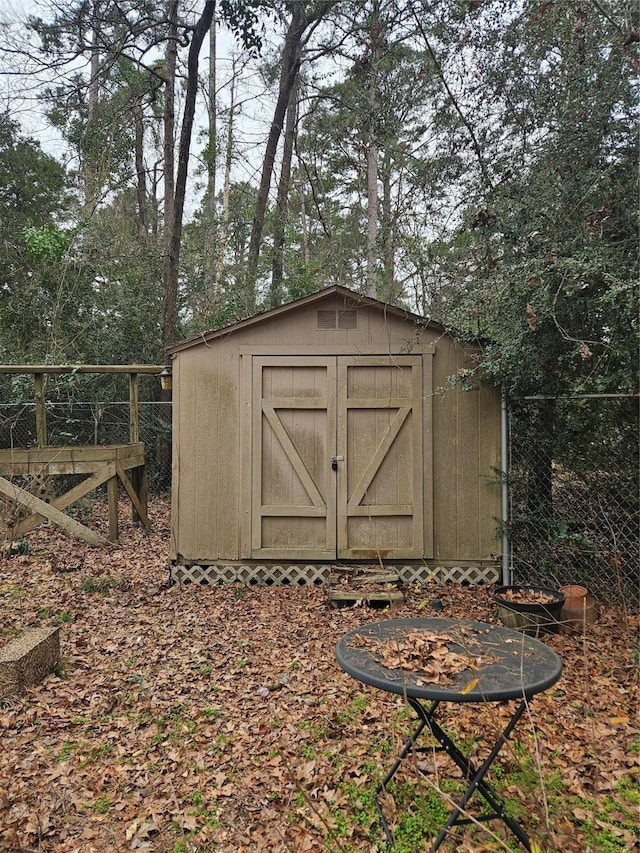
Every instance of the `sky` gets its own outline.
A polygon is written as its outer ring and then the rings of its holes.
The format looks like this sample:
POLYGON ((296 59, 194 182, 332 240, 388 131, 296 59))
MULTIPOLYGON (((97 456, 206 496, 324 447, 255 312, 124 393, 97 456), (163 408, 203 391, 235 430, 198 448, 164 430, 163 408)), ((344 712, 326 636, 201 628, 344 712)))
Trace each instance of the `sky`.
MULTIPOLYGON (((23 133, 36 138, 47 153, 64 162, 69 159, 62 136, 47 121, 44 106, 37 97, 46 78, 34 73, 23 75, 18 73, 18 68, 29 64, 29 50, 22 56, 16 56, 15 50, 25 51, 24 30, 20 30, 20 25, 30 15, 48 17, 51 3, 34 0, 0 0, 0 23, 9 29, 0 41, 0 70, 0 109, 5 109, 19 122, 23 133)), ((243 71, 236 97, 244 104, 235 119, 239 153, 234 166, 234 180, 255 181, 260 166, 262 146, 268 129, 265 120, 272 109, 254 64, 243 71)), ((229 32, 219 27, 217 38, 219 101, 219 108, 224 109, 228 104, 233 56, 240 55, 240 49, 229 32)), ((197 119, 192 145, 194 155, 202 144, 198 142, 198 131, 206 126, 207 120, 203 104, 197 119)), ((201 68, 205 69, 208 61, 208 52, 206 42, 201 53, 201 68)), ((190 171, 193 176, 197 164, 193 163, 190 171)))
POLYGON ((60 135, 49 125, 42 107, 37 98, 40 82, 36 77, 17 73, 23 64, 28 62, 28 57, 18 58, 14 52, 19 49, 24 50, 24 32, 18 32, 19 25, 30 15, 44 14, 46 4, 32 0, 0 0, 0 24, 8 29, 0 47, 0 103, 20 124, 24 134, 32 136, 39 140, 44 150, 50 155, 62 159, 64 148, 60 135))

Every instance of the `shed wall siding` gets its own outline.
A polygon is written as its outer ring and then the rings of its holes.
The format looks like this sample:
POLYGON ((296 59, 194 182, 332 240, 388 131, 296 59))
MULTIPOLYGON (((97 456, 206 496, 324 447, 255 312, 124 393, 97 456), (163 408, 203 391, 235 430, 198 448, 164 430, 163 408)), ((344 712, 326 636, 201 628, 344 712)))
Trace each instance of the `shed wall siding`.
MULTIPOLYGON (((172 558, 187 561, 234 561, 251 558, 252 355, 296 354, 390 354, 423 353, 424 421, 423 443, 425 506, 424 531, 425 557, 440 560, 489 560, 496 556, 501 545, 495 537, 496 519, 500 513, 500 489, 491 478, 500 458, 500 423, 499 398, 494 388, 464 393, 457 387, 448 387, 447 379, 467 363, 463 348, 437 330, 422 329, 373 307, 358 307, 358 330, 326 331, 316 329, 317 305, 306 306, 177 352, 174 361, 174 420, 172 558)), ((343 298, 330 298, 320 304, 323 309, 345 307, 343 298)))
POLYGON ((189 559, 195 554, 214 554, 234 559, 232 555, 239 554, 238 508, 239 500, 239 464, 238 403, 239 395, 237 371, 238 355, 214 348, 189 351, 189 358, 175 359, 176 393, 174 397, 174 423, 177 427, 173 453, 174 487, 172 538, 175 542, 176 553, 189 559))
POLYGON ((438 342, 434 363, 434 474, 433 478, 435 559, 494 559, 502 546, 496 536, 497 519, 501 512, 500 491, 495 470, 500 466, 500 404, 497 389, 488 387, 466 392, 456 385, 452 388, 448 377, 456 375, 460 369, 473 367, 463 348, 450 339, 438 342))

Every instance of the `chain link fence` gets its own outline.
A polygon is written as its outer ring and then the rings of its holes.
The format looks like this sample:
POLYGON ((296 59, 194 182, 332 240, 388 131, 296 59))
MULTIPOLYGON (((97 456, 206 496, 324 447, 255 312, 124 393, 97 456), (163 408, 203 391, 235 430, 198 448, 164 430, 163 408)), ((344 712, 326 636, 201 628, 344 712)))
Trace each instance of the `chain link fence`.
MULTIPOLYGON (((585 585, 600 601, 625 602, 636 610, 639 603, 640 577, 640 544, 638 421, 638 397, 598 398, 513 400, 510 406, 510 468, 508 476, 511 516, 506 528, 511 547, 514 583, 559 586, 570 582, 585 585)), ((126 444, 129 440, 129 402, 86 402, 47 402, 48 441, 51 445, 126 444)), ((169 493, 171 484, 171 403, 140 401, 140 437, 146 446, 150 496, 169 493)), ((0 448, 36 446, 34 403, 0 403, 0 448)))
MULTIPOLYGON (((52 446, 101 444, 108 445, 129 443, 129 426, 130 406, 129 401, 83 403, 46 403, 48 444, 52 446)), ((171 483, 171 402, 139 401, 139 426, 140 440, 145 443, 148 480, 150 494, 169 494, 171 483)), ((0 404, 0 449, 36 446, 35 404, 31 403, 0 404)))
POLYGON ((624 603, 637 610, 640 592, 640 543, 638 421, 638 397, 580 397, 513 400, 510 407, 510 468, 509 472, 510 518, 507 529, 511 544, 514 583, 559 586, 570 583, 586 586, 596 598, 608 602, 624 603))

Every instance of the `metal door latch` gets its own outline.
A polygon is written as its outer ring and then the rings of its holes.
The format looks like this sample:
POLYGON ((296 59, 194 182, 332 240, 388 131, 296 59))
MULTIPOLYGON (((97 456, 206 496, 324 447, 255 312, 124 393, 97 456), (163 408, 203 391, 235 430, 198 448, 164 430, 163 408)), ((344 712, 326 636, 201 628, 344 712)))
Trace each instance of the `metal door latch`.
POLYGON ((344 461, 344 456, 333 456, 331 459, 331 466, 334 471, 337 470, 339 461, 344 461))

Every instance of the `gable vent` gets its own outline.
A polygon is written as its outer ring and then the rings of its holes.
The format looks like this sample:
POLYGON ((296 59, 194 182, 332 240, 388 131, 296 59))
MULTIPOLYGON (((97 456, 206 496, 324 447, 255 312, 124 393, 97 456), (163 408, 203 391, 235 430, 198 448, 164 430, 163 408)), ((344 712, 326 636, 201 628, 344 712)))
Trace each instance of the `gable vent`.
POLYGON ((358 313, 356 309, 331 310, 325 309, 321 309, 317 311, 317 330, 356 330, 358 327, 358 313))

